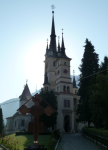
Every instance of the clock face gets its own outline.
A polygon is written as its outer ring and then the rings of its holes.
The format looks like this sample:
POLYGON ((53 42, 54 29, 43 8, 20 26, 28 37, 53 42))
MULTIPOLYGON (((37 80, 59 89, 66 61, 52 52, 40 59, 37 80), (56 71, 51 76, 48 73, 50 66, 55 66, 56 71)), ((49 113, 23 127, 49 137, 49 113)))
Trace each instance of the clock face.
POLYGON ((63 70, 64 74, 68 74, 68 69, 64 68, 66 69, 63 70))

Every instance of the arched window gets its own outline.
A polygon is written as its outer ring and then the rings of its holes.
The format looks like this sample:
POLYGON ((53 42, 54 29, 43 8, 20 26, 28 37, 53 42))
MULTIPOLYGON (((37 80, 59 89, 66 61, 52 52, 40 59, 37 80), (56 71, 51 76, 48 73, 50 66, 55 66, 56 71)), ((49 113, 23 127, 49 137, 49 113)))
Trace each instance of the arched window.
POLYGON ((66 65, 66 62, 64 62, 64 65, 66 65))
POLYGON ((59 67, 59 62, 58 65, 59 67))
POLYGON ((66 92, 66 86, 64 84, 63 88, 63 92, 66 92))
POLYGON ((67 92, 70 93, 70 88, 71 87, 67 86, 67 92))

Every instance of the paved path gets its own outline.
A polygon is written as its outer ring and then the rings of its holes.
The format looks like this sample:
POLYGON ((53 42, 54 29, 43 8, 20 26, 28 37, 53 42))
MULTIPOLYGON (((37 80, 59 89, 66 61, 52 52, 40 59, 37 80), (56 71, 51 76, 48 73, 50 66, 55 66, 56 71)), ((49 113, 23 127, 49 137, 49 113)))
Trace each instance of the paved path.
POLYGON ((94 143, 88 139, 82 136, 82 135, 78 133, 76 134, 63 134, 61 141, 58 146, 57 150, 100 150, 100 148, 94 143))

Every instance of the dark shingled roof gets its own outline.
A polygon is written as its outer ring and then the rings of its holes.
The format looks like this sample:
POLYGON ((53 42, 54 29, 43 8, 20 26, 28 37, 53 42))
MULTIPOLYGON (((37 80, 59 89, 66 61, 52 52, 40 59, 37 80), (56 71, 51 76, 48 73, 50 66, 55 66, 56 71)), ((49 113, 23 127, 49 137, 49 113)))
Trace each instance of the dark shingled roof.
POLYGON ((25 100, 27 101, 27 97, 25 96, 33 96, 31 94, 28 86, 27 83, 26 84, 23 91, 21 96, 20 101, 25 100))

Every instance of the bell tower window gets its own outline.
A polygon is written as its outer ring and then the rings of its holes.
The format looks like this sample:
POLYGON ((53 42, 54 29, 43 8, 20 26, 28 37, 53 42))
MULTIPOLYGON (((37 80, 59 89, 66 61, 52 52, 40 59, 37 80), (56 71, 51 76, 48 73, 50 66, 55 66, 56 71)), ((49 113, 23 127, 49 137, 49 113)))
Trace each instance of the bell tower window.
POLYGON ((66 92, 66 86, 63 86, 63 92, 66 92))
POLYGON ((70 88, 71 87, 67 86, 67 92, 70 93, 70 88))

